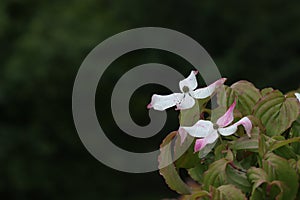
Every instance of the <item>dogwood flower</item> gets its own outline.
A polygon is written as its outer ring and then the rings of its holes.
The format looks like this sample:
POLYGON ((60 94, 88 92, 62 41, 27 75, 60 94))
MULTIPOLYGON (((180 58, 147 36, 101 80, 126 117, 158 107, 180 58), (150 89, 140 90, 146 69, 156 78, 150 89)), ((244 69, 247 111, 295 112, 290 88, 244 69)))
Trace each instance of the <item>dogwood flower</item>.
POLYGON ((215 142, 219 136, 219 134, 224 136, 228 136, 234 134, 237 130, 239 125, 243 125, 245 129, 248 136, 251 137, 250 132, 251 134, 252 124, 249 118, 245 117, 241 119, 237 122, 230 126, 229 126, 232 122, 234 119, 233 111, 236 105, 236 101, 234 101, 234 102, 229 108, 224 115, 219 118, 215 124, 210 121, 206 120, 200 120, 193 125, 192 127, 188 127, 182 126, 179 128, 179 132, 181 139, 181 143, 183 143, 187 135, 187 133, 192 136, 198 138, 202 138, 196 140, 194 148, 194 151, 197 152, 204 148, 207 144, 211 144, 215 142))
POLYGON ((300 93, 295 93, 295 95, 297 98, 300 103, 300 93))
POLYGON ((154 94, 152 97, 151 102, 147 107, 148 109, 153 108, 153 109, 161 111, 174 106, 176 105, 177 109, 177 110, 181 110, 188 109, 193 107, 195 103, 195 99, 203 99, 208 97, 211 96, 215 89, 222 85, 226 80, 226 78, 222 78, 216 81, 210 85, 206 87, 198 89, 196 89, 198 84, 197 85, 196 75, 199 71, 192 71, 189 76, 185 79, 179 82, 179 87, 182 93, 175 93, 168 95, 160 95, 154 94))

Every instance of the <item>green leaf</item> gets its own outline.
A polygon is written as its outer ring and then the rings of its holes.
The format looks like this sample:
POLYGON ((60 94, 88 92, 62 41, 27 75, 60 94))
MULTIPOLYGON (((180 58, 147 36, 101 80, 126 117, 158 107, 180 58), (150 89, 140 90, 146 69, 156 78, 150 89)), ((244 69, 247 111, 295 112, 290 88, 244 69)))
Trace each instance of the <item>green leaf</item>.
POLYGON ((260 98, 262 97, 258 89, 251 83, 247 81, 239 81, 235 83, 230 87, 225 87, 225 89, 220 91, 218 95, 218 104, 223 107, 227 107, 228 108, 233 102, 236 96, 238 100, 237 104, 236 109, 240 111, 244 116, 249 115, 252 113, 252 109, 260 98))
POLYGON ((239 81, 234 84, 231 87, 235 92, 236 93, 238 98, 238 102, 237 109, 244 115, 249 115, 252 113, 252 109, 253 107, 262 96, 261 95, 258 89, 251 83, 247 81, 239 81))
MULTIPOLYGON (((296 137, 300 137, 300 115, 298 118, 293 124, 290 131, 290 135, 292 138, 296 137)), ((300 143, 298 142, 299 143, 295 143, 291 144, 292 149, 293 147, 294 152, 298 154, 299 156, 300 154, 300 143)))
POLYGON ((229 107, 226 107, 220 106, 216 108, 211 111, 210 120, 210 121, 215 122, 223 115, 225 114, 228 108, 229 107))
POLYGON ((226 175, 228 183, 229 183, 235 186, 240 189, 245 193, 250 192, 251 190, 251 185, 247 178, 246 173, 244 172, 238 171, 240 170, 235 169, 229 165, 226 168, 226 175))
POLYGON ((203 182, 203 175, 206 170, 207 170, 208 166, 205 164, 199 164, 195 167, 190 169, 188 169, 188 173, 191 177, 193 179, 199 183, 202 184, 203 182))
POLYGON ((195 105, 192 108, 184 110, 180 110, 180 125, 183 126, 191 126, 195 124, 200 118, 200 106, 199 101, 195 101, 195 105))
POLYGON ((283 136, 273 136, 272 138, 264 135, 262 136, 265 138, 265 142, 264 144, 266 147, 266 153, 268 152, 272 152, 271 146, 275 144, 277 144, 279 145, 277 149, 275 145, 276 150, 275 148, 273 151, 274 153, 286 159, 297 158, 297 156, 293 151, 293 150, 290 146, 286 145, 281 145, 280 143, 284 144, 286 140, 285 139, 283 136))
POLYGON ((199 198, 204 197, 210 197, 210 193, 204 190, 197 192, 193 194, 189 197, 189 200, 199 200, 199 198))
POLYGON ((279 90, 274 90, 274 91, 261 98, 259 102, 255 106, 253 110, 253 115, 261 120, 262 124, 266 127, 266 134, 269 136, 279 135, 286 131, 297 118, 298 116, 298 112, 299 108, 295 98, 286 98, 279 90))
POLYGON ((224 152, 226 150, 226 146, 225 144, 221 144, 217 146, 214 151, 215 159, 216 160, 218 160, 225 157, 224 152))
POLYGON ((178 168, 182 168, 189 169, 195 167, 199 162, 200 164, 200 160, 197 153, 194 153, 194 141, 190 146, 190 140, 194 140, 195 139, 190 136, 188 136, 183 144, 181 144, 181 138, 179 137, 177 137, 175 142, 174 149, 174 157, 177 158, 181 153, 182 155, 175 161, 175 166, 178 168), (183 149, 187 149, 183 154, 182 154, 182 150, 185 150, 183 149))
POLYGON ((268 178, 269 179, 267 174, 263 169, 259 168, 252 167, 250 168, 249 168, 247 172, 247 176, 250 182, 253 184, 252 189, 252 194, 254 194, 256 192, 257 188, 261 186, 264 183, 268 182, 268 178))
POLYGON ((210 144, 208 144, 202 149, 198 152, 198 157, 201 159, 207 156, 212 150, 216 144, 217 143, 217 139, 214 143, 210 144))
MULTIPOLYGON (((219 106, 225 109, 228 108, 234 101, 236 97, 236 95, 234 91, 232 90, 233 89, 225 85, 221 88, 220 88, 218 93, 217 94, 217 102, 219 106)), ((225 111, 227 110, 223 110, 225 111)))
POLYGON ((253 184, 252 189, 250 200, 258 200, 267 199, 266 196, 267 196, 266 191, 266 187, 264 187, 268 184, 269 178, 267 174, 263 169, 259 168, 252 167, 247 170, 247 176, 250 182, 253 184))
POLYGON ((204 183, 204 189, 208 190, 210 185, 211 186, 217 187, 227 183, 226 176, 226 167, 229 162, 232 161, 232 155, 231 151, 228 151, 226 158, 223 158, 214 162, 210 165, 208 169, 204 174, 203 185, 204 183))
POLYGON ((234 156, 231 150, 229 149, 228 148, 227 153, 225 159, 229 161, 233 161, 234 157, 234 156))
POLYGON ((264 170, 268 175, 270 181, 281 181, 280 185, 276 185, 279 186, 281 190, 282 199, 295 199, 296 195, 297 195, 299 183, 298 182, 298 177, 296 172, 289 164, 287 160, 272 153, 268 153, 263 161, 263 168, 264 170))
POLYGON ((242 150, 238 151, 237 150, 236 157, 238 162, 239 160, 238 164, 242 167, 240 168, 247 169, 248 169, 253 166, 256 166, 258 162, 257 154, 253 152, 249 151, 242 150))
POLYGON ((285 200, 283 198, 284 191, 285 189, 285 185, 280 181, 272 181, 269 185, 268 183, 267 189, 269 189, 268 193, 271 200, 272 199, 281 199, 285 200))
POLYGON ((203 179, 204 189, 208 190, 210 185, 216 187, 217 187, 226 183, 226 175, 225 170, 227 165, 229 161, 224 158, 219 160, 218 160, 213 163, 209 166, 209 168, 204 174, 204 181, 203 179))
POLYGON ((217 188, 218 189, 212 188, 211 187, 212 195, 211 199, 216 200, 245 200, 247 199, 244 193, 233 185, 227 184, 229 185, 223 185, 217 188))
POLYGON ((289 163, 292 168, 297 172, 299 179, 300 181, 300 160, 296 161, 295 159, 292 159, 288 160, 289 163))
POLYGON ((172 152, 171 148, 163 148, 166 144, 170 143, 172 140, 177 134, 177 132, 172 132, 164 139, 161 145, 160 150, 159 160, 158 158, 159 164, 160 174, 163 176, 168 186, 173 190, 180 194, 190 194, 190 190, 187 184, 184 183, 180 177, 178 173, 174 164, 171 164, 163 168, 160 166, 164 166, 162 162, 167 162, 172 160, 172 152))
POLYGON ((271 144, 269 148, 269 151, 273 151, 290 143, 299 142, 300 142, 300 137, 295 137, 293 138, 285 140, 277 141, 276 141, 271 144))
POLYGON ((256 117, 252 115, 248 115, 250 116, 246 116, 250 119, 251 122, 253 127, 251 135, 252 134, 266 133, 265 132, 265 128, 263 124, 262 125, 261 120, 256 117))
POLYGON ((290 199, 295 199, 298 189, 298 178, 296 172, 290 165, 288 161, 272 153, 268 153, 263 161, 263 169, 259 168, 252 167, 247 171, 247 175, 249 180, 253 185, 252 190, 252 196, 250 199, 256 200, 259 199, 283 199, 281 200, 290 199))
POLYGON ((265 134, 260 134, 258 138, 259 143, 258 154, 259 152, 259 157, 262 159, 267 152, 267 150, 269 146, 267 142, 267 136, 263 135, 265 134))
MULTIPOLYGON (((258 152, 258 132, 257 130, 255 131, 256 132, 252 131, 251 138, 250 138, 246 135, 234 141, 233 140, 232 147, 235 150, 247 150, 255 152, 258 152)), ((258 129, 258 127, 256 127, 253 129, 258 129)))
POLYGON ((286 159, 292 159, 292 158, 296 159, 297 157, 297 155, 296 155, 291 147, 286 145, 287 146, 283 146, 273 151, 275 154, 286 159))
POLYGON ((265 88, 261 90, 261 95, 264 96, 265 96, 271 92, 275 90, 274 89, 270 87, 269 88, 265 88))

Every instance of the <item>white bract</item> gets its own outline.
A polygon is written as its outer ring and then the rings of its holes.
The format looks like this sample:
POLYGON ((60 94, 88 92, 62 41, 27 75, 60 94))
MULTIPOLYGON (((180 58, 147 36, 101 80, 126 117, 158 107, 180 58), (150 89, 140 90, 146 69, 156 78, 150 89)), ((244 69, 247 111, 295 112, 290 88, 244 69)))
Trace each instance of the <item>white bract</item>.
POLYGON ((233 121, 234 120, 233 111, 236 105, 236 101, 234 101, 234 102, 229 108, 223 116, 219 118, 215 124, 210 121, 206 120, 200 120, 197 122, 191 127, 182 126, 179 128, 179 132, 181 139, 181 143, 183 143, 187 135, 188 134, 192 136, 197 138, 201 138, 202 139, 197 139, 195 144, 194 149, 195 152, 199 151, 204 148, 207 144, 211 144, 215 142, 219 136, 219 134, 224 136, 228 136, 234 134, 237 130, 239 125, 243 125, 245 129, 248 136, 251 137, 250 132, 251 134, 252 124, 249 118, 247 117, 243 117, 242 119, 230 126, 229 126, 233 121))
POLYGON ((177 109, 177 110, 181 110, 188 109, 193 107, 195 103, 195 99, 203 99, 208 97, 212 95, 216 88, 217 88, 223 84, 226 80, 226 78, 222 78, 216 81, 210 85, 206 87, 198 89, 196 89, 198 84, 197 83, 196 77, 195 75, 199 72, 195 71, 192 71, 189 76, 185 79, 179 82, 179 86, 182 93, 175 93, 168 95, 160 95, 154 94, 152 97, 151 102, 147 107, 148 109, 152 108, 156 110, 162 111, 168 108, 172 107, 176 105, 177 109))
POLYGON ((300 103, 300 93, 295 93, 295 95, 297 98, 300 103))

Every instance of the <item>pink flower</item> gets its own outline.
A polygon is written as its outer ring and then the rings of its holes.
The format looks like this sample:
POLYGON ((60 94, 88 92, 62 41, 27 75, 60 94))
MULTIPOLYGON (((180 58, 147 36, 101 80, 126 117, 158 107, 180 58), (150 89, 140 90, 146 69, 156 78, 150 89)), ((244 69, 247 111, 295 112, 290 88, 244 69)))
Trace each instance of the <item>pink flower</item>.
POLYGON ((208 97, 212 95, 216 88, 222 85, 226 80, 226 78, 222 78, 216 81, 210 85, 206 87, 198 89, 196 89, 198 84, 197 83, 196 77, 195 75, 199 72, 195 71, 192 71, 189 76, 185 79, 179 82, 179 87, 182 93, 175 93, 168 95, 160 95, 154 94, 152 97, 151 103, 147 106, 148 109, 153 108, 153 109, 161 111, 174 106, 176 105, 176 109, 185 110, 183 109, 188 109, 193 107, 195 103, 195 99, 203 99, 208 97))
POLYGON ((248 136, 251 137, 250 132, 251 134, 252 124, 248 117, 243 118, 237 122, 230 126, 229 126, 233 121, 234 120, 233 111, 236 105, 236 101, 235 100, 233 104, 232 104, 224 115, 218 119, 216 123, 214 125, 211 121, 205 120, 200 120, 195 124, 191 127, 187 127, 181 126, 179 129, 179 133, 181 137, 181 143, 183 143, 187 135, 187 133, 194 137, 200 138, 202 139, 197 139, 194 147, 194 151, 197 152, 204 148, 207 144, 210 144, 215 142, 219 136, 219 134, 224 136, 228 136, 233 134, 236 132, 239 125, 243 125, 245 129, 248 136))

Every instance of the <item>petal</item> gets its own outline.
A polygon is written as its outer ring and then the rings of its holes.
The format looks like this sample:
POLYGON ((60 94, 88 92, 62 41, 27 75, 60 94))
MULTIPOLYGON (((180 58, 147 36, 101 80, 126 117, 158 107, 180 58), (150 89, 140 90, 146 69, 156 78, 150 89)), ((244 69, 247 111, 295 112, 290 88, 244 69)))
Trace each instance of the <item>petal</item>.
POLYGON ((213 132, 204 138, 202 139, 197 139, 195 143, 194 150, 194 152, 197 152, 204 148, 207 144, 211 144, 212 143, 218 138, 218 134, 217 131, 213 131, 213 132))
POLYGON ((184 94, 180 93, 173 93, 175 94, 165 95, 156 95, 156 94, 152 96, 152 98, 151 102, 147 107, 148 109, 153 108, 153 109, 161 111, 176 105, 177 104, 181 102, 184 96, 184 94))
POLYGON ((196 76, 195 75, 199 72, 197 71, 192 71, 189 76, 185 79, 179 82, 179 86, 181 91, 184 92, 183 89, 184 86, 188 87, 190 91, 193 91, 195 88, 196 90, 197 84, 196 76))
POLYGON ((182 145, 186 138, 188 133, 187 133, 185 129, 181 128, 180 127, 178 131, 181 139, 181 145, 182 145))
POLYGON ((238 125, 234 124, 230 126, 225 128, 219 128, 218 131, 220 134, 224 136, 228 136, 234 134, 237 130, 237 126, 238 125))
POLYGON ((229 108, 224 115, 220 117, 217 121, 217 124, 221 127, 225 127, 229 125, 234 119, 233 111, 236 105, 236 99, 234 102, 229 108))
POLYGON ((199 120, 199 121, 195 123, 192 127, 188 127, 182 126, 179 128, 179 132, 181 132, 185 131, 191 135, 191 136, 196 137, 205 137, 212 133, 214 131, 213 127, 213 123, 209 121, 205 120, 199 120))
POLYGON ((300 103, 300 93, 295 93, 295 95, 297 98, 300 103))
POLYGON ((237 131, 237 127, 240 125, 243 125, 245 129, 248 136, 251 137, 250 132, 251 134, 252 124, 249 118, 247 117, 245 117, 243 118, 234 124, 228 127, 224 128, 219 128, 218 131, 221 135, 226 136, 232 135, 233 134, 237 131))
POLYGON ((251 137, 252 124, 251 120, 247 117, 243 117, 242 119, 235 123, 236 126, 243 125, 248 136, 249 137, 251 137))
POLYGON ((211 96, 216 89, 217 88, 221 86, 227 79, 226 78, 222 78, 218 80, 206 87, 198 89, 194 91, 190 91, 191 96, 197 99, 203 99, 208 97, 211 96))
POLYGON ((180 102, 175 106, 177 106, 176 110, 181 110, 188 109, 193 107, 195 103, 195 101, 190 95, 186 94, 184 94, 184 96, 181 102, 180 102))

